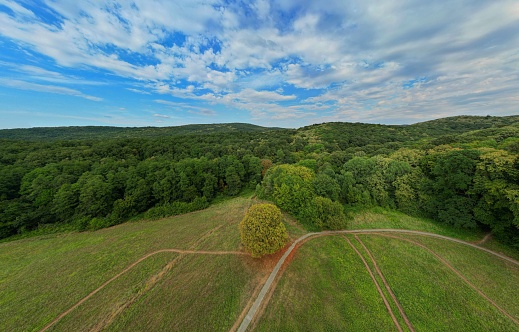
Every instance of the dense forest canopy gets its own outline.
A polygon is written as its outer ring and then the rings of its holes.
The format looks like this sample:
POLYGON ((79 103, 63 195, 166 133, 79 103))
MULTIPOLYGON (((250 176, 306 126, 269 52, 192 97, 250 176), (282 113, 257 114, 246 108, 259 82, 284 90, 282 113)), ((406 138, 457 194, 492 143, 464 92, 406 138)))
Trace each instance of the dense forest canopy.
POLYGON ((519 241, 519 116, 499 117, 461 116, 402 126, 393 126, 353 123, 326 123, 295 129, 267 128, 244 124, 197 125, 163 128, 71 127, 0 130, 0 239, 50 225, 63 225, 76 230, 95 229, 116 224, 138 215, 148 218, 157 218, 204 208, 219 196, 235 196, 246 188, 257 189, 258 195, 271 199, 310 228, 317 229, 333 229, 344 227, 344 211, 350 206, 381 206, 463 227, 482 227, 490 229, 501 239, 517 246, 519 241))

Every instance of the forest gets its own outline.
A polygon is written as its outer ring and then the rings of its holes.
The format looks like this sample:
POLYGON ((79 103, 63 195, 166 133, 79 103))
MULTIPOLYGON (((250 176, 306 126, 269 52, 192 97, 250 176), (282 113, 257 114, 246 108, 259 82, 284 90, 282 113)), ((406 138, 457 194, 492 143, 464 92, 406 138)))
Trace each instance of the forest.
POLYGON ((161 128, 71 127, 0 130, 0 239, 46 229, 67 230, 93 230, 118 224, 134 218, 155 219, 205 208, 217 198, 240 195, 244 190, 255 191, 259 197, 269 199, 294 216, 309 229, 338 229, 344 227, 350 209, 378 206, 466 228, 481 228, 491 231, 500 240, 519 249, 519 116, 497 117, 458 116, 409 125, 396 126, 353 123, 325 123, 295 129, 267 128, 244 124, 199 125, 161 128))

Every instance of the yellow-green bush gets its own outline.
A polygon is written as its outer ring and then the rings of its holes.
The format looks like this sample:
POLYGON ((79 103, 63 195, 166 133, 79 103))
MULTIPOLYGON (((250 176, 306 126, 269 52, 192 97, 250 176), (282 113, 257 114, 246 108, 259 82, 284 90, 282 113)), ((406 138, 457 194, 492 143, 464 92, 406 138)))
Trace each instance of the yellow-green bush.
POLYGON ((241 240, 247 251, 251 253, 252 257, 260 257, 267 254, 271 254, 283 248, 288 239, 288 235, 285 227, 282 221, 282 215, 279 208, 272 204, 257 204, 250 207, 245 216, 239 225, 241 240))

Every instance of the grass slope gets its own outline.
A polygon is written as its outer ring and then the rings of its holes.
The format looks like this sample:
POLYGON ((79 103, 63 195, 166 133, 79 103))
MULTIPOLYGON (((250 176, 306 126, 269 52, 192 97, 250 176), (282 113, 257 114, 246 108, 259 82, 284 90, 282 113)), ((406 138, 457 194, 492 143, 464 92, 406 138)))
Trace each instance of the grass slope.
MULTIPOLYGON (((382 271, 411 321, 417 330, 443 330, 447 327, 453 331, 517 331, 519 326, 500 312, 428 251, 413 244, 401 240, 377 236, 366 235, 361 237, 371 251, 382 271)), ((494 284, 497 288, 514 293, 511 288, 516 289, 517 285, 514 281, 519 275, 519 270, 511 271, 503 266, 498 258, 492 257, 485 264, 479 265, 477 261, 481 256, 485 257, 489 255, 476 249, 468 256, 476 260, 473 264, 473 271, 491 269, 503 277, 513 275, 515 279, 499 278, 485 281, 494 284)), ((463 246, 454 244, 460 252, 453 251, 452 254, 462 260, 466 260, 463 246)), ((429 248, 435 251, 446 245, 451 245, 443 242, 439 242, 429 248)), ((486 293, 492 300, 504 303, 496 293, 486 293)), ((519 299, 507 297, 513 302, 508 309, 516 308, 519 299)), ((485 282, 475 284, 480 291, 485 282)), ((519 313, 515 310, 509 313, 516 317, 519 313)), ((458 264, 451 262, 455 269, 458 264)), ((478 277, 485 274, 477 272, 478 277)))
MULTIPOLYGON (((92 232, 40 236, 0 244, 0 331, 35 331, 41 329, 97 288, 146 255, 162 249, 179 249, 197 251, 240 251, 240 239, 237 225, 252 202, 249 198, 237 198, 213 206, 205 210, 156 221, 141 221, 92 232)), ((108 330, 113 331, 148 330, 160 331, 230 330, 274 265, 280 255, 261 260, 234 254, 216 255, 169 252, 159 252, 142 261, 90 297, 53 326, 50 331, 108 330)), ((412 241, 428 247, 448 262, 472 284, 513 317, 519 320, 519 302, 515 291, 519 283, 519 268, 484 252, 458 244, 421 236, 392 233, 397 239, 375 234, 358 236, 369 250, 411 322, 417 330, 515 331, 519 327, 427 250, 407 241, 412 241)), ((355 248, 350 246, 344 236, 335 235, 311 239, 300 247, 287 266, 263 314, 255 323, 258 331, 325 330, 397 330, 395 325, 367 269, 355 249, 364 257, 399 324, 406 331, 406 325, 367 252, 353 235, 346 235, 355 248)), ((376 208, 353 212, 349 229, 376 228, 401 228, 427 231, 475 242, 484 236, 479 232, 459 230, 424 219, 410 217, 400 213, 376 208)), ((293 219, 284 218, 292 240, 305 233, 293 219)))
MULTIPOLYGON (((349 208, 349 219, 347 223, 347 229, 378 229, 385 228, 424 231, 455 238, 474 243, 479 243, 486 235, 481 229, 464 229, 429 219, 410 216, 398 211, 385 209, 381 207, 373 207, 371 208, 349 208)), ((492 238, 480 245, 496 252, 501 253, 519 261, 519 251, 492 238)))
POLYGON ((395 330, 390 317, 387 313, 382 300, 376 290, 371 279, 362 262, 348 245, 343 238, 335 236, 318 238, 310 240, 301 247, 283 275, 256 329, 258 331, 373 331, 390 331, 395 330))
MULTIPOLYGON (((428 250, 401 239, 406 239, 425 244, 445 259, 472 284, 513 317, 519 319, 519 301, 515 290, 519 284, 519 268, 487 253, 458 244, 425 237, 398 234, 399 239, 390 238, 380 235, 359 235, 361 240, 372 254, 378 266, 411 323, 417 331, 518 331, 519 325, 500 311, 428 250)), ((259 319, 257 327, 258 331, 327 330, 396 330, 388 311, 382 304, 382 299, 360 258, 342 236, 329 236, 310 240, 301 247, 281 278, 264 313, 259 319)), ((404 331, 408 329, 394 302, 390 298, 389 292, 385 288, 383 292, 389 301, 392 310, 404 331)), ((367 253, 353 235, 347 236, 369 264, 370 269, 375 273, 374 266, 367 253)), ((376 276, 377 282, 384 288, 381 276, 376 276)))
MULTIPOLYGON (((206 210, 162 220, 128 223, 94 232, 76 233, 37 237, 0 244, 0 318, 3 330, 12 331, 39 330, 102 284, 148 253, 167 248, 202 250, 239 250, 240 243, 237 225, 250 203, 250 199, 238 198, 214 206, 206 210)), ((86 330, 98 323, 96 319, 108 316, 120 303, 145 287, 145 282, 162 270, 163 266, 179 255, 172 253, 162 253, 140 263, 133 269, 115 281, 75 310, 65 319, 56 326, 56 330, 86 330)), ((235 276, 241 281, 227 286, 238 288, 231 292, 218 295, 232 297, 233 308, 244 306, 251 294, 241 294, 253 288, 266 271, 256 268, 249 258, 234 258, 234 264, 227 263, 223 257, 204 256, 197 258, 204 262, 197 267, 185 267, 178 282, 189 284, 196 274, 222 275, 223 279, 234 280, 235 276)), ((163 276, 163 280, 175 279, 176 270, 172 269, 163 276)), ((235 309, 226 324, 237 314, 235 309)), ((219 302, 226 302, 224 298, 217 297, 219 302)), ((193 258, 185 256, 188 263, 193 258)), ((182 302, 177 302, 176 306, 182 306, 182 302)))

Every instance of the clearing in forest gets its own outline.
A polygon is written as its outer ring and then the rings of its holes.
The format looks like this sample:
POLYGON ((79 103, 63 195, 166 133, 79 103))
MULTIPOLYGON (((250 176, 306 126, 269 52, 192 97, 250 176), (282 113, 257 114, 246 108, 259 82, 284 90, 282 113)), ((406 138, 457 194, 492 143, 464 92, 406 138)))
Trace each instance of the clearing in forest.
MULTIPOLYGON (((201 330, 236 331, 283 252, 258 260, 245 255, 241 247, 238 225, 252 201, 248 198, 237 198, 213 206, 205 210, 162 220, 128 223, 94 232, 76 233, 37 237, 0 244, 0 318, 2 330, 17 331, 47 329, 51 331, 145 330, 163 331, 178 330, 201 330)), ((491 330, 515 331, 519 326, 519 301, 514 295, 519 283, 519 266, 491 254, 466 245, 428 236, 408 233, 367 231, 352 233, 323 233, 301 241, 281 268, 248 330, 400 330, 404 331, 442 329, 482 331, 491 330)), ((403 217, 393 226, 418 229, 450 235, 464 235, 409 217, 403 217)), ((284 220, 293 241, 305 232, 292 221, 284 220)), ((391 227, 374 212, 369 219, 371 229, 381 224, 391 227)), ((359 216, 352 224, 365 225, 366 221, 359 216)), ((458 236, 476 243, 474 235, 458 236)))

